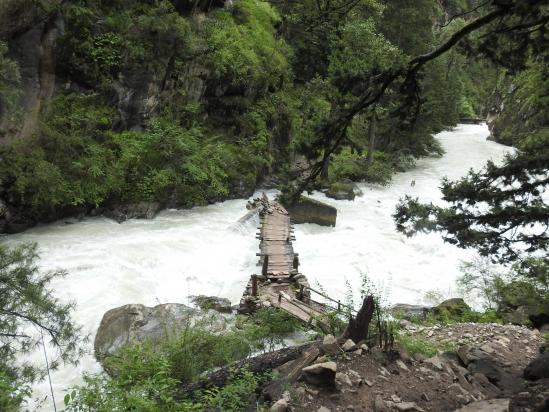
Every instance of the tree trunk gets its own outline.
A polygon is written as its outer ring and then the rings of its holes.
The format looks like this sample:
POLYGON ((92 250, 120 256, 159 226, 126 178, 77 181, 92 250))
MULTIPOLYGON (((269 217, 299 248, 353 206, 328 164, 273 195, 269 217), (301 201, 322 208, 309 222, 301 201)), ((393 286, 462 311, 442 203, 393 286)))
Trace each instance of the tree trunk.
POLYGON ((350 317, 349 323, 345 331, 341 337, 345 339, 352 339, 356 343, 367 339, 369 326, 372 319, 375 307, 375 303, 373 297, 370 295, 364 299, 362 307, 357 313, 356 318, 350 317))
POLYGON ((371 116, 368 130, 369 138, 368 150, 367 159, 367 163, 370 167, 373 163, 373 158, 375 147, 376 134, 377 124, 377 117, 374 109, 372 116, 371 116))

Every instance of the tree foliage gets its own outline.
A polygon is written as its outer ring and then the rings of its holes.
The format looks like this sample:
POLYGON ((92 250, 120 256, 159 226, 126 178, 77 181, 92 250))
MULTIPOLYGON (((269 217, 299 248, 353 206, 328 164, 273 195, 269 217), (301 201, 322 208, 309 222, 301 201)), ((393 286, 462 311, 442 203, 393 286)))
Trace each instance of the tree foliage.
POLYGON ((476 249, 483 255, 502 262, 515 261, 524 253, 546 252, 548 248, 548 232, 549 208, 544 197, 548 186, 547 166, 549 159, 549 137, 546 133, 539 135, 534 135, 522 145, 522 149, 516 154, 507 156, 502 165, 497 165, 490 161, 482 171, 470 171, 467 176, 455 182, 444 179, 441 188, 444 200, 450 203, 449 207, 421 203, 416 199, 408 197, 400 202, 394 215, 398 230, 410 236, 418 232, 442 231, 444 240, 460 247, 471 247, 476 249))
POLYGON ((73 304, 62 304, 54 295, 49 285, 53 279, 64 276, 64 272, 60 271, 45 273, 40 272, 37 261, 38 257, 36 244, 26 244, 11 249, 0 244, 0 405, 3 410, 16 410, 26 396, 30 394, 28 384, 43 378, 46 372, 45 366, 37 365, 22 360, 23 355, 32 351, 45 342, 55 349, 55 356, 50 359, 49 367, 54 370, 63 362, 76 363, 82 353, 80 329, 71 318, 73 304))

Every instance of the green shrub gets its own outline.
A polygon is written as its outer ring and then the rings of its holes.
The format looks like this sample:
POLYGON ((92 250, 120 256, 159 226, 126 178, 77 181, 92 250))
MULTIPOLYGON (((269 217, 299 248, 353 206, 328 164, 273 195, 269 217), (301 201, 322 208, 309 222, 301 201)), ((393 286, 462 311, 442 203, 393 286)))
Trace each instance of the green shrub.
POLYGON ((396 341, 403 345, 411 355, 418 353, 420 353, 428 357, 435 356, 438 352, 439 348, 433 342, 421 337, 418 337, 406 334, 396 336, 396 341))
POLYGON ((7 366, 2 364, 0 360, 0 410, 7 412, 13 412, 20 411, 25 399, 31 395, 31 390, 29 385, 22 382, 11 372, 7 366))
POLYGON ((268 352, 275 350, 276 347, 282 345, 286 336, 300 329, 301 325, 298 320, 286 313, 280 310, 272 308, 262 308, 253 313, 243 330, 243 334, 250 343, 253 349, 268 352))
POLYGON ((85 95, 68 94, 59 96, 53 100, 50 107, 43 113, 39 133, 35 137, 20 141, 13 145, 1 147, 3 161, 0 167, 1 185, 9 185, 6 189, 16 204, 29 205, 34 211, 38 212, 59 207, 101 204, 112 190, 120 184, 115 173, 116 149, 108 132, 114 118, 114 110, 104 105, 99 97, 93 94, 85 95))
POLYGON ((270 308, 257 311, 243 324, 240 330, 231 330, 220 333, 213 333, 209 319, 205 318, 189 324, 184 330, 175 335, 167 334, 163 340, 154 343, 149 341, 125 347, 115 355, 103 360, 113 376, 110 378, 104 375, 85 375, 84 385, 76 388, 65 396, 65 401, 69 411, 179 411, 217 410, 238 411, 243 409, 250 403, 250 398, 260 383, 269 377, 254 375, 245 370, 235 370, 231 378, 224 387, 206 390, 185 398, 176 395, 179 385, 199 380, 203 373, 247 357, 257 350, 268 351, 283 343, 283 337, 298 328, 298 322, 279 310, 270 308))
POLYGON ((348 179, 355 181, 365 181, 383 185, 387 185, 390 181, 394 172, 391 157, 385 153, 380 151, 374 152, 374 161, 372 165, 367 165, 367 157, 354 152, 349 148, 345 148, 341 152, 334 156, 330 164, 330 169, 329 174, 332 181, 338 181, 348 179))

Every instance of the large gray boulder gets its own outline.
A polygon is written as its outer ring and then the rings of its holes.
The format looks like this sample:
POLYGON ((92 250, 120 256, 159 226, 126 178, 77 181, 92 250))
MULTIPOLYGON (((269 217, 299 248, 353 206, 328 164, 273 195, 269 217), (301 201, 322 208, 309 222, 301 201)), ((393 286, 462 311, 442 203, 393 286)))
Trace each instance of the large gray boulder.
POLYGON ((210 331, 221 332, 227 329, 227 320, 221 315, 213 311, 202 312, 182 304, 169 303, 155 306, 151 308, 140 304, 128 304, 108 311, 104 314, 95 337, 94 348, 96 357, 101 363, 104 358, 114 354, 126 345, 142 342, 147 340, 156 341, 164 340, 168 337, 175 336, 187 327, 203 323, 210 331))
POLYGON ((545 351, 544 353, 539 356, 534 360, 525 368, 524 373, 524 377, 529 380, 537 380, 547 378, 549 378, 549 351, 545 351))
POLYGON ((305 382, 318 386, 323 387, 335 387, 335 381, 337 370, 337 364, 332 361, 322 363, 314 364, 306 367, 302 369, 302 377, 305 382))
POLYGON ((308 197, 302 196, 298 201, 292 204, 284 204, 291 217, 292 221, 295 223, 314 223, 323 226, 335 226, 337 217, 337 209, 334 207, 308 197))
POLYGON ((112 207, 104 212, 105 216, 121 223, 129 219, 137 218, 140 219, 153 219, 160 210, 162 206, 157 202, 139 202, 137 203, 123 204, 112 207))
POLYGON ((329 187, 325 193, 326 196, 337 200, 348 200, 352 201, 356 197, 355 188, 352 183, 346 183, 339 182, 335 183, 332 183, 329 187))

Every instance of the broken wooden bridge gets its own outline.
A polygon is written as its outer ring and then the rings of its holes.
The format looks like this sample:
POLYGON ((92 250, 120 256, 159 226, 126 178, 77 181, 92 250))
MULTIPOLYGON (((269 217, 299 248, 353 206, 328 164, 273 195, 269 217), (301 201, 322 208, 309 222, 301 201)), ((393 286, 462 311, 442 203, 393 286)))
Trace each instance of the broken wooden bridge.
POLYGON ((270 201, 264 193, 261 198, 254 200, 248 207, 257 209, 260 219, 259 231, 256 236, 260 242, 259 260, 258 264, 261 268, 261 274, 255 274, 251 276, 241 301, 239 311, 243 313, 250 313, 261 307, 272 307, 280 309, 303 322, 329 332, 329 327, 326 321, 327 309, 341 311, 344 305, 320 292, 311 288, 305 275, 299 273, 299 256, 294 251, 292 243, 295 239, 293 226, 288 212, 281 204, 275 201, 270 201), (323 303, 311 300, 311 292, 315 293, 336 304, 337 309, 323 303))

